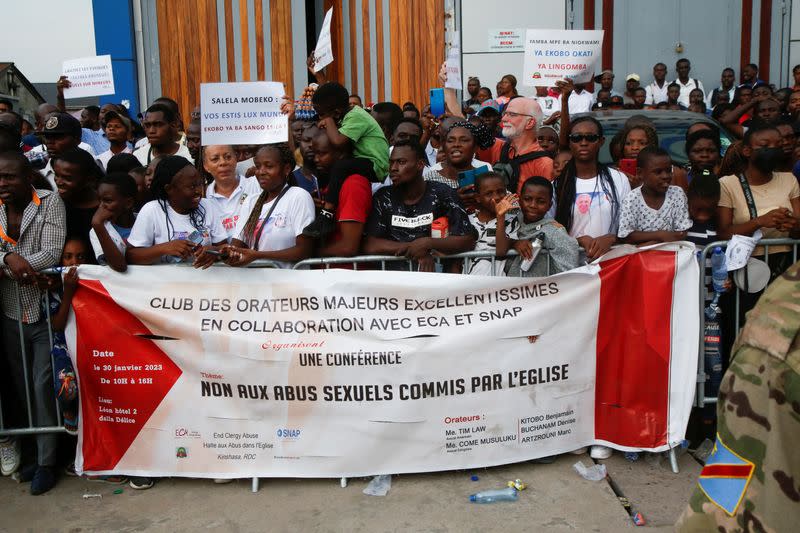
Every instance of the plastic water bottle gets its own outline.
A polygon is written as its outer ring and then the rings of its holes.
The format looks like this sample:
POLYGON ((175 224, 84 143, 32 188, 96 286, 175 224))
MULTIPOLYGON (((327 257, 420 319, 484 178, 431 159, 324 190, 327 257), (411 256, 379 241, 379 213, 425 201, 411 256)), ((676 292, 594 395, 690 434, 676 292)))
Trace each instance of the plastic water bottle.
POLYGON ((712 282, 713 288, 716 293, 720 293, 725 292, 725 287, 728 277, 725 255, 720 247, 715 247, 711 256, 712 282))
POLYGON ((518 491, 512 487, 506 487, 508 488, 484 491, 483 491, 470 495, 469 500, 473 503, 492 503, 502 501, 516 501, 518 498, 518 491))

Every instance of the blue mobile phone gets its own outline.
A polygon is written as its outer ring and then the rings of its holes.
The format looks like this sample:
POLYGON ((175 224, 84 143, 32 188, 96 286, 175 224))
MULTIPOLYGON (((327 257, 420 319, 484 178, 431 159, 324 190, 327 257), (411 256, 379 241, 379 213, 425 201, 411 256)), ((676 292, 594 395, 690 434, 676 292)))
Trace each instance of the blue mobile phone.
POLYGON ((467 171, 462 171, 458 173, 458 182, 459 188, 463 188, 472 185, 474 185, 475 181, 476 174, 474 170, 469 170, 467 171))
POLYGON ((435 88, 430 90, 430 110, 431 114, 435 117, 439 117, 445 113, 445 105, 444 88, 435 88))

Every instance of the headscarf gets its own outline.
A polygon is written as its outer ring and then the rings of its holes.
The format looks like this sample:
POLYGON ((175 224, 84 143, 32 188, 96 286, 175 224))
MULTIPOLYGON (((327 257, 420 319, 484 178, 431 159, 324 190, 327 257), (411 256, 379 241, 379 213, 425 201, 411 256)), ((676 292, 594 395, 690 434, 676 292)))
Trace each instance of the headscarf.
POLYGON ((448 135, 453 128, 464 128, 471 132, 477 146, 484 151, 494 145, 495 139, 488 128, 483 123, 477 124, 466 121, 459 121, 452 125, 448 131, 448 135))

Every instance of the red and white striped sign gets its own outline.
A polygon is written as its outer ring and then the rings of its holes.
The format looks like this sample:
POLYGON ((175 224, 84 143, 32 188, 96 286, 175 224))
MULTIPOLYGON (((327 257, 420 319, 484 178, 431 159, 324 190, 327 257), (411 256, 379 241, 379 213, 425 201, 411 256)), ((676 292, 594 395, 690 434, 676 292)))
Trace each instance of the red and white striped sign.
POLYGON ((331 477, 460 469, 511 463, 568 451, 590 444, 605 444, 620 450, 664 450, 683 439, 694 389, 699 321, 697 288, 699 271, 692 246, 673 244, 642 251, 626 247, 615 250, 600 263, 556 276, 538 279, 341 270, 308 271, 214 268, 204 272, 176 266, 132 267, 125 275, 89 265, 80 269, 81 281, 67 335, 78 373, 82 412, 76 469, 91 473, 208 477, 331 477))

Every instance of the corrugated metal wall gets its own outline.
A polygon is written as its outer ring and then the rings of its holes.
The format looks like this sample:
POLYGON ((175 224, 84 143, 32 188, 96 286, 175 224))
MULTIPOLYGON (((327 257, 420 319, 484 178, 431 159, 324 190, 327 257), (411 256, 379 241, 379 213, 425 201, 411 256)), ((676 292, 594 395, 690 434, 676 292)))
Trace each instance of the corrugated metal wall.
MULTIPOLYGON (((309 51, 306 41, 306 16, 318 26, 322 19, 321 12, 307 13, 305 0, 135 0, 141 2, 147 95, 150 101, 162 94, 177 99, 185 116, 199 102, 199 84, 203 82, 272 80, 285 82, 288 94, 297 96, 307 83, 308 76, 305 64, 309 51)), ((444 0, 324 0, 315 4, 315 12, 334 8, 332 36, 335 61, 329 68, 329 76, 361 96, 365 102, 412 100, 422 106, 428 99, 428 89, 436 85, 439 66, 444 59, 444 0)))

